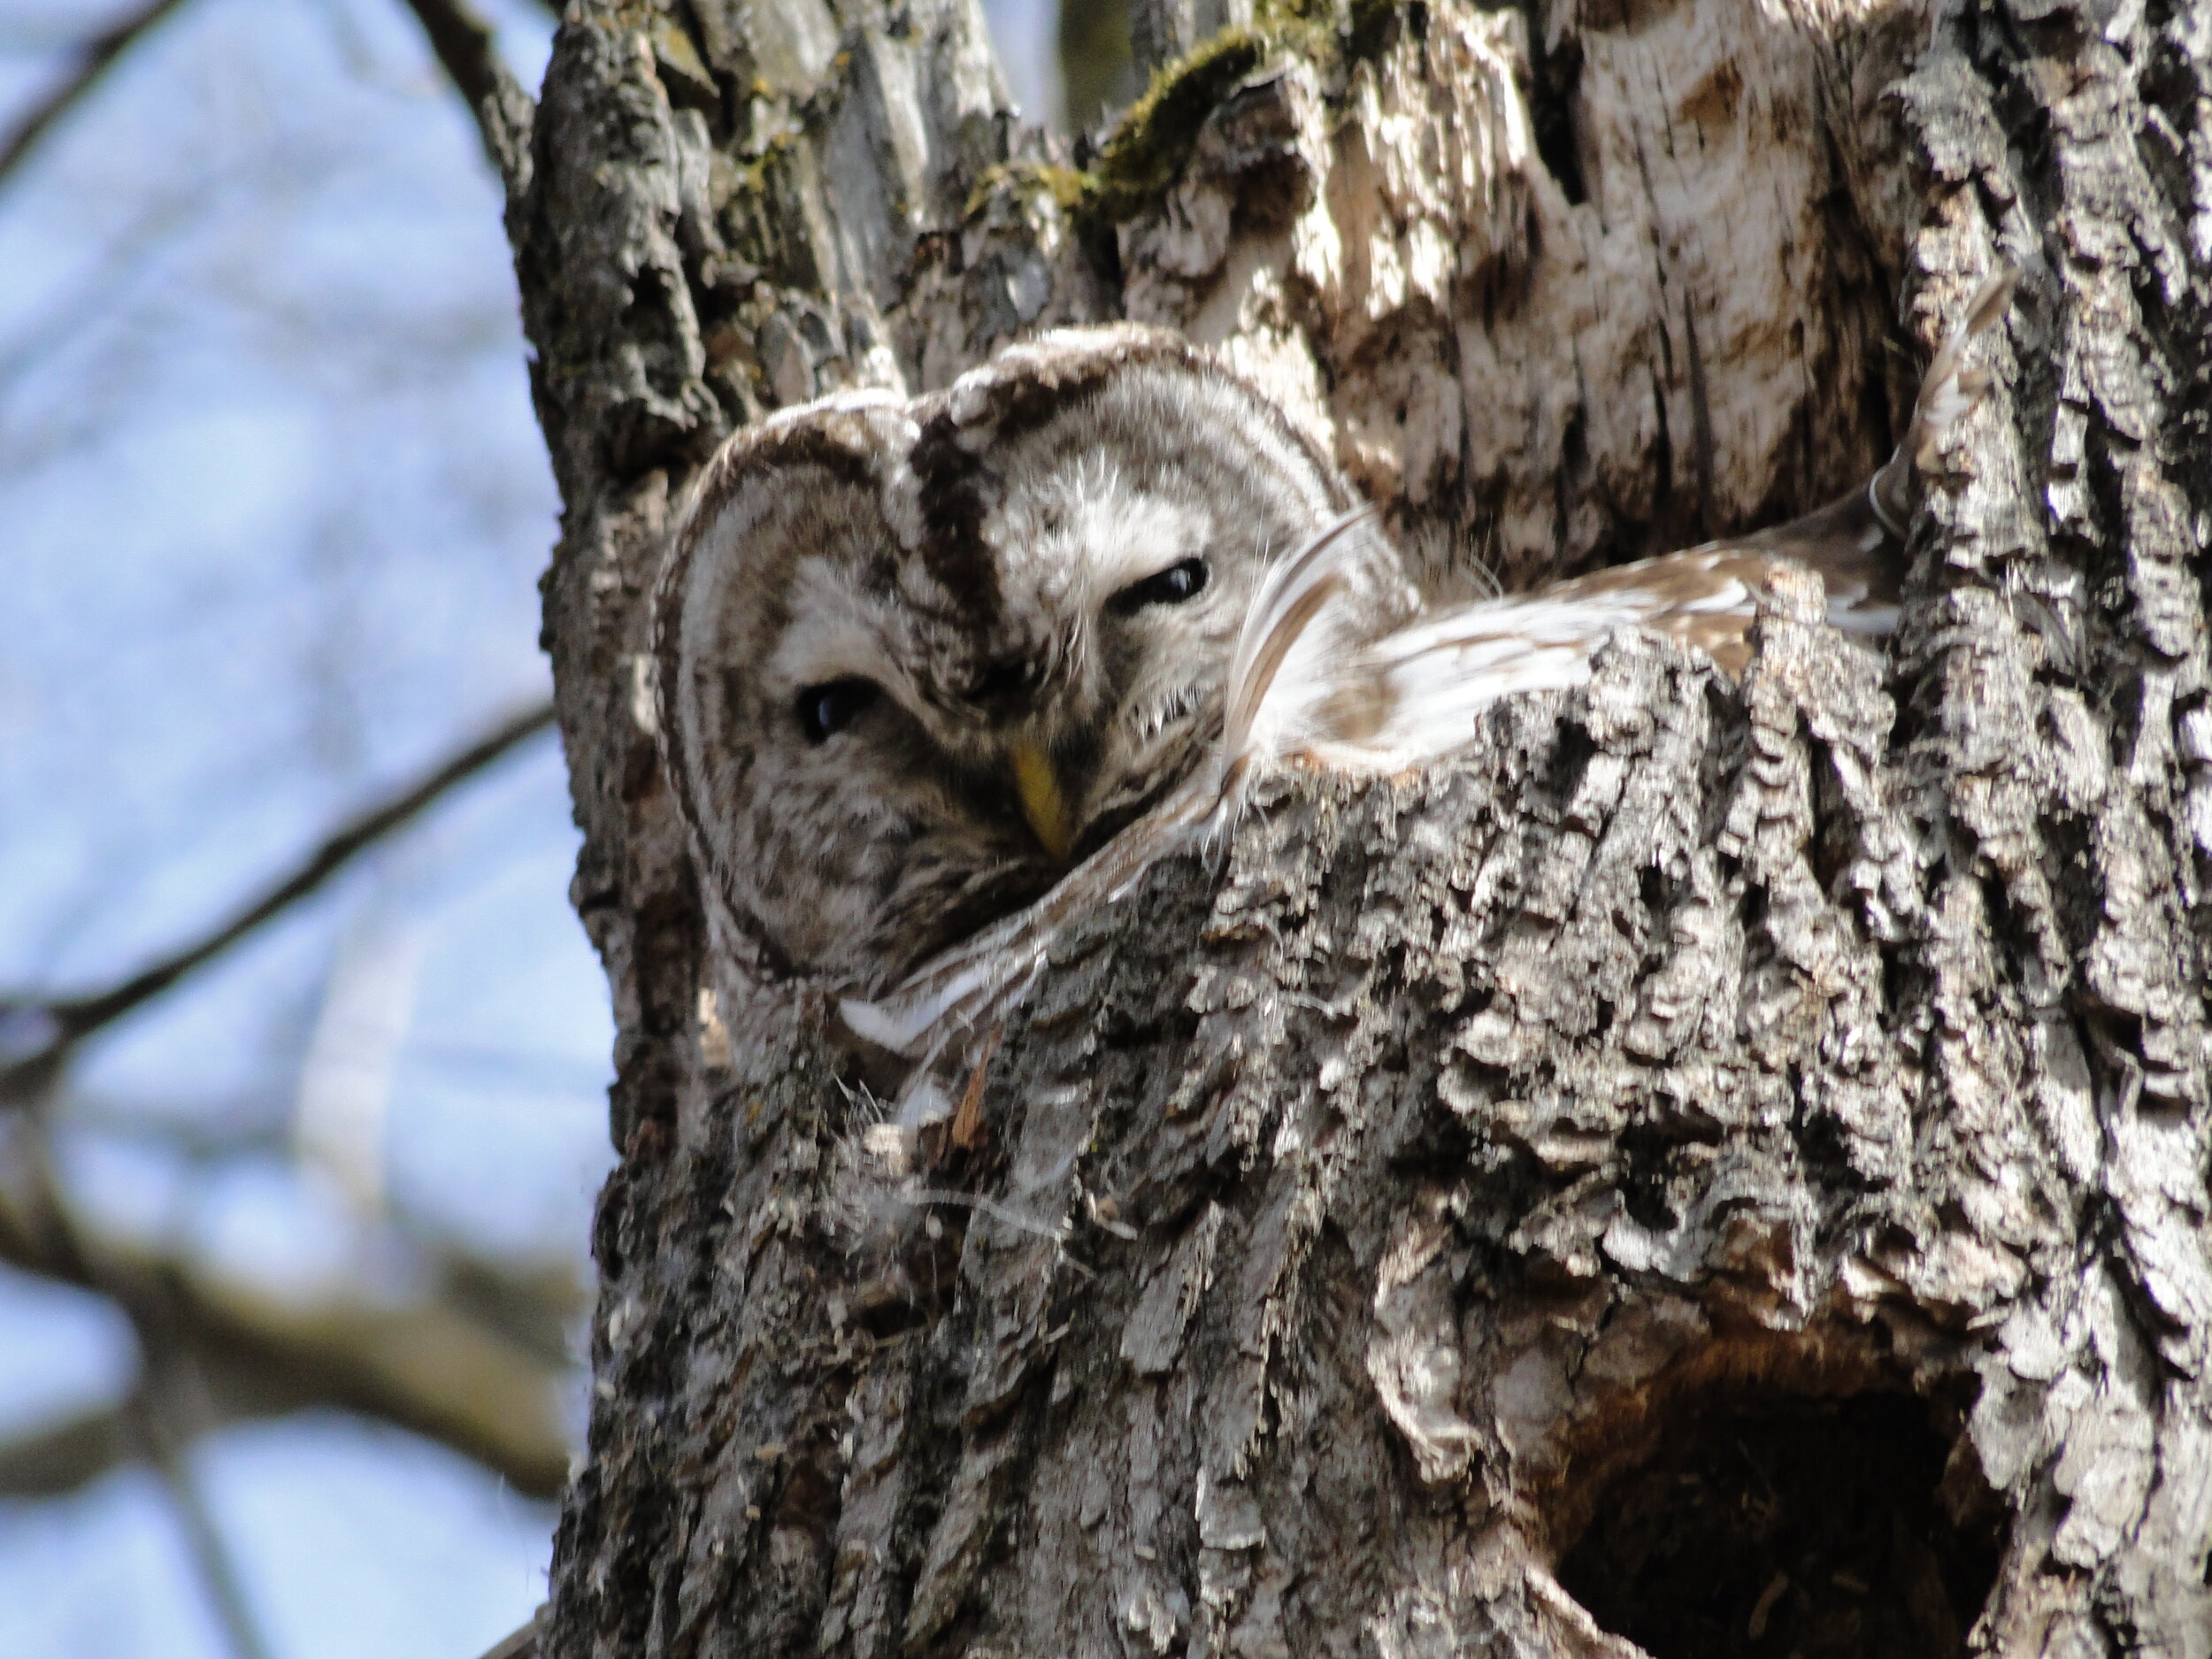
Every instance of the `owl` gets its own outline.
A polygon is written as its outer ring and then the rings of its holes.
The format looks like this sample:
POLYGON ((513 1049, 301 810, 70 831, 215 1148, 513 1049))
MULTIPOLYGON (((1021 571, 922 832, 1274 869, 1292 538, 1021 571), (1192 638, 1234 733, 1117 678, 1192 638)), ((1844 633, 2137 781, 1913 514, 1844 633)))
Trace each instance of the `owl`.
POLYGON ((1892 626, 1916 476, 1988 383, 1963 365, 1968 344, 2005 312, 2013 276, 1987 282, 1926 374, 1904 443, 1863 489, 1787 526, 1511 595, 1431 607, 1408 581, 1398 552, 1316 442, 1259 388, 1170 334, 1124 326, 1050 333, 920 398, 848 393, 780 413, 731 439, 703 472, 672 541, 654 596, 653 649, 658 735, 718 940, 756 979, 830 992, 861 1039, 910 1062, 900 1114, 910 1125, 943 1114, 972 1041, 1018 1001, 1062 926, 1125 893, 1154 860, 1225 826, 1256 770, 1291 757, 1333 767, 1392 772, 1432 761, 1470 740, 1478 713, 1502 695, 1579 683, 1597 647, 1617 627, 1653 628, 1739 673, 1763 589, 1782 565, 1819 572, 1835 626, 1875 646, 1892 626))
MULTIPOLYGON (((732 941, 766 974, 855 995, 881 992, 928 955, 1038 898, 1193 772, 1217 733, 1234 644, 1270 569, 1356 500, 1313 442, 1268 398, 1197 350, 1160 332, 1119 326, 1046 336, 924 398, 848 394, 780 413, 730 440, 704 471, 667 554, 655 595, 653 655, 659 740, 708 897, 732 941)), ((1386 560, 1342 583, 1337 609, 1371 634, 1412 618, 1418 597, 1386 560)))

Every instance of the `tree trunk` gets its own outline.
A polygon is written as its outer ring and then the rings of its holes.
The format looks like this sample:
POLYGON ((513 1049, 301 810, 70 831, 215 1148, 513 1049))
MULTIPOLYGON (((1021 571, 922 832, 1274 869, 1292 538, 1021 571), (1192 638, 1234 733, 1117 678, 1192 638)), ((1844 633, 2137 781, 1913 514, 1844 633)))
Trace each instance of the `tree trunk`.
MULTIPOLYGON (((1618 1654, 2212 1652, 2212 1233, 2208 1233, 2207 951, 2212 941, 2212 720, 2203 565, 2212 504, 2212 20, 2175 0, 2008 0, 1937 13, 1806 0, 1272 7, 1171 65, 1085 172, 1012 124, 971 0, 705 0, 688 7, 574 0, 557 42, 514 232, 541 416, 567 507, 545 611, 584 847, 574 895, 609 969, 619 1031, 589 1448, 560 1524, 544 1648, 556 1655, 1618 1654), (864 1120, 818 1006, 760 1006, 726 1022, 642 687, 646 602, 673 498, 719 436, 766 408, 848 383, 934 387, 1026 329, 1119 314, 1171 324, 1226 352, 1323 433, 1440 588, 1485 567, 1510 587, 1787 518, 1860 481, 1890 449, 1918 370, 1980 276, 2007 260, 2026 270, 1992 398, 1930 492, 1902 629, 1885 666, 1785 601, 1763 620, 1740 688, 1655 640, 1617 637, 1586 690, 1502 703, 1460 759, 1417 777, 1271 780, 1220 868, 1179 859, 1070 939, 987 1064, 982 1128, 932 1177, 955 1201, 851 1233, 838 1172, 864 1120)), ((1145 9, 1132 38, 1173 40, 1188 1, 1145 9)))

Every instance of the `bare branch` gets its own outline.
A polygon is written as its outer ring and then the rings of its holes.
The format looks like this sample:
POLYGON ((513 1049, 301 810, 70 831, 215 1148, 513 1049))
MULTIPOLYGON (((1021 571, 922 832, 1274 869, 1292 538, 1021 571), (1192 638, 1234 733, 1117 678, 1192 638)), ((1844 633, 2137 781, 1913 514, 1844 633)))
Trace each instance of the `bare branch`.
MULTIPOLYGON (((272 1419, 317 1408, 343 1409, 390 1421, 362 1387, 334 1392, 319 1385, 333 1359, 326 1347, 317 1351, 303 1371, 262 1341, 249 1355, 207 1348, 196 1351, 205 1405, 195 1433, 211 1432, 233 1424, 272 1419)), ((45 1424, 0 1445, 0 1497, 19 1499, 66 1495, 141 1454, 131 1401, 119 1401, 45 1424)), ((449 1419, 457 1412, 417 1410, 398 1425, 436 1440, 488 1466, 527 1496, 550 1497, 565 1474, 565 1439, 488 1459, 480 1434, 459 1441, 436 1431, 432 1417, 449 1419)), ((525 1386, 527 1394, 555 1402, 567 1377, 567 1364, 535 1341, 511 1339, 511 1362, 518 1371, 534 1361, 537 1375, 525 1386)), ((548 1319, 572 1309, 573 1300, 544 1303, 541 1316, 548 1319)), ((526 1402, 525 1409, 550 1418, 550 1408, 526 1402)), ((403 1327, 394 1326, 390 1341, 407 1340, 403 1327)), ((497 1321, 472 1321, 496 1333, 497 1321)), ((580 1287, 571 1283, 571 1298, 580 1297, 580 1287)), ((336 1324, 343 1310, 320 1322, 336 1324)))
POLYGON ((271 1652, 256 1620, 234 1556, 191 1466, 187 1449, 201 1423, 173 1421, 173 1416, 203 1419, 206 1414, 195 1410, 196 1380, 189 1353, 161 1353, 153 1347, 142 1328, 142 1341, 148 1344, 148 1373, 135 1400, 133 1416, 147 1458, 157 1475, 185 1537, 188 1550, 235 1659, 270 1659, 271 1652))
POLYGON ((439 62, 472 110, 487 155, 499 173, 511 201, 527 189, 530 178, 530 138, 535 107, 496 52, 493 31, 464 0, 405 0, 423 28, 439 62))
POLYGON ((106 992, 56 1004, 52 1011, 76 1040, 155 996, 316 889, 363 851, 408 824, 442 797, 551 724, 554 711, 549 703, 527 710, 484 735, 385 803, 369 810, 327 838, 301 864, 201 939, 106 992))
MULTIPOLYGON (((321 1343, 298 1364, 280 1351, 285 1332, 264 1329, 244 1348, 199 1345, 191 1351, 197 1368, 202 1434, 234 1423, 267 1420, 316 1408, 342 1409, 397 1423, 486 1463, 528 1496, 550 1496, 565 1471, 565 1438, 556 1427, 543 1445, 529 1435, 516 1436, 516 1448, 488 1456, 483 1435, 474 1432, 457 1440, 436 1426, 468 1414, 434 1401, 419 1402, 400 1417, 377 1409, 384 1394, 366 1386, 328 1387, 327 1373, 344 1359, 321 1343)), ((557 1417, 557 1399, 571 1372, 564 1348, 551 1337, 580 1309, 587 1291, 572 1274, 515 1272, 478 1259, 449 1258, 441 1263, 445 1316, 498 1346, 511 1371, 534 1373, 524 1386, 523 1409, 549 1425, 557 1417)), ((141 1455, 132 1402, 119 1400, 46 1423, 0 1443, 0 1498, 32 1498, 68 1494, 141 1455)), ((431 1321, 388 1325, 383 1340, 395 1346, 411 1340, 410 1331, 432 1333, 431 1321)), ((319 1330, 342 1327, 352 1302, 298 1323, 319 1330)), ((173 1263, 151 1277, 173 1285, 183 1271, 173 1263)), ((218 1286, 212 1296, 234 1312, 240 1297, 218 1286)), ((0 1216, 0 1256, 12 1256, 5 1246, 7 1219, 0 1216)), ((104 1243, 88 1252, 95 1259, 117 1254, 104 1243)), ((204 1320, 190 1327, 196 1341, 206 1333, 204 1320)), ((14 1257, 12 1263, 38 1271, 36 1263, 14 1257)), ((82 1280, 72 1272, 58 1276, 74 1285, 82 1280)))
POLYGON ((540 1637, 542 1632, 548 1607, 542 1603, 526 1623, 510 1633, 480 1655, 480 1659, 536 1659, 541 1651, 540 1637))
POLYGON ((546 703, 511 718, 385 802, 365 811, 332 834, 296 867, 203 936, 107 990, 67 999, 0 995, 0 1054, 12 1047, 20 1056, 0 1069, 0 1105, 20 1105, 44 1096, 78 1042, 161 993, 316 890, 359 854, 410 823, 444 795, 551 724, 553 707, 546 703))
POLYGON ((48 131, 95 89, 118 58, 180 6, 184 0, 152 0, 85 42, 75 66, 31 107, 0 144, 0 182, 5 181, 48 131))
MULTIPOLYGON (((256 1624, 227 1545, 204 1501, 183 1449, 194 1433, 194 1422, 203 1428, 210 1417, 193 1356, 171 1339, 171 1308, 125 1304, 138 1337, 142 1367, 141 1381, 126 1417, 128 1436, 155 1470, 185 1532, 187 1546, 235 1659, 268 1659, 268 1649, 256 1624)), ((14 1125, 19 1178, 27 1188, 21 1200, 30 1223, 23 1236, 39 1240, 52 1258, 90 1281, 104 1278, 73 1218, 60 1200, 44 1121, 30 1117, 14 1125)), ((105 1437, 111 1447, 126 1437, 112 1432, 105 1437)))
POLYGON ((0 1495, 14 1499, 59 1496, 76 1491, 93 1479, 132 1458, 135 1452, 127 1407, 119 1403, 52 1422, 0 1447, 0 1495))
MULTIPOLYGON (((206 1379, 210 1421, 273 1415, 319 1403, 381 1418, 443 1442, 495 1470, 530 1496, 551 1496, 565 1479, 568 1451, 557 1394, 568 1371, 562 1356, 525 1334, 559 1323, 542 1285, 456 1259, 445 1261, 445 1299, 398 1308, 348 1294, 302 1307, 126 1241, 88 1233, 66 1213, 42 1155, 42 1127, 35 1117, 21 1119, 18 1191, 0 1193, 0 1262, 110 1297, 144 1331, 193 1358, 206 1379)), ((293 870, 198 940, 110 990, 71 1000, 0 1002, 0 1025, 13 1027, 21 1058, 0 1072, 0 1100, 20 1106, 43 1102, 77 1042, 164 990, 321 886, 343 865, 551 723, 549 704, 516 716, 331 835, 293 870)), ((32 1490, 93 1472, 119 1455, 125 1421, 97 1412, 0 1453, 0 1489, 11 1475, 32 1490)))
POLYGON ((224 1542, 198 1491, 183 1449, 191 1440, 220 1425, 212 1411, 195 1412, 196 1421, 183 1433, 163 1416, 163 1404, 143 1387, 133 1397, 112 1406, 72 1417, 0 1448, 0 1494, 13 1498, 58 1496, 74 1491, 115 1466, 142 1458, 154 1465, 178 1514, 188 1545, 234 1651, 244 1659, 257 1659, 268 1651, 257 1629, 224 1542))
MULTIPOLYGON (((569 1449, 559 1396, 569 1372, 565 1360, 465 1310, 464 1297, 396 1307, 345 1293, 304 1306, 136 1245, 95 1233, 58 1209, 48 1191, 0 1194, 0 1262, 109 1297, 159 1347, 188 1356, 198 1370, 204 1429, 317 1407, 336 1408, 391 1423, 446 1445, 490 1469, 531 1498, 552 1498, 565 1478, 569 1449)), ((85 1413, 0 1448, 0 1492, 19 1496, 73 1489, 138 1448, 128 1405, 85 1413)), ((515 1281, 506 1293, 518 1303, 545 1292, 515 1281)))

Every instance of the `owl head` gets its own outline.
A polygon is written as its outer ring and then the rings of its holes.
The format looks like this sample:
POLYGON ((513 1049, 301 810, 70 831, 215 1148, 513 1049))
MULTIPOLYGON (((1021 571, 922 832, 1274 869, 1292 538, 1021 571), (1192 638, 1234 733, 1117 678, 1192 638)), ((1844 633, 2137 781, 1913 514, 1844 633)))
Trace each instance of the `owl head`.
POLYGON ((1353 503, 1350 491, 1317 447, 1263 393, 1171 334, 1118 326, 1045 335, 921 399, 848 394, 781 413, 732 438, 705 471, 672 542, 655 598, 654 637, 661 745, 705 882, 769 971, 860 992, 882 987, 937 949, 1033 900, 1197 766, 1220 725, 1223 682, 1248 601, 1267 566, 1353 503))

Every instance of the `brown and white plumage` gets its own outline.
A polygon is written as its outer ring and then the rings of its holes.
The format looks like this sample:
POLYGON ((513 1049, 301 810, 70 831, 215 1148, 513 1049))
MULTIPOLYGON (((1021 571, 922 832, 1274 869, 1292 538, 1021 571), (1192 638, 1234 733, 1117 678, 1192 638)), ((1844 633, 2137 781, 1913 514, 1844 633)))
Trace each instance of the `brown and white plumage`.
POLYGON ((1425 611, 1390 541, 1317 447, 1268 397, 1204 354, 1161 332, 1122 326, 1048 334, 922 398, 849 393, 780 414, 732 438, 704 472, 673 537, 654 596, 652 656, 657 732, 709 910, 718 972, 750 987, 805 986, 837 994, 855 1032, 914 1064, 901 1110, 910 1124, 943 1110, 975 1030, 993 1026, 1029 983, 1060 927, 1126 893, 1151 862, 1233 815, 1256 770, 1292 757, 1351 770, 1393 771, 1433 760, 1469 741, 1479 711, 1502 695, 1578 683, 1597 645, 1619 626, 1654 628, 1740 672, 1760 588, 1782 562, 1820 571, 1836 624, 1870 640, 1887 631, 1915 473, 1983 385, 1961 363, 1967 341, 2001 314, 2009 280, 1990 285, 1931 369, 1904 445, 1864 491, 1780 528, 1518 595, 1425 611))
MULTIPOLYGON (((1214 739, 1232 648, 1253 593, 1274 561, 1354 500, 1322 453, 1265 397, 1187 344, 1156 331, 1117 327, 1045 336, 921 399, 849 394, 785 412, 732 438, 703 474, 656 586, 653 636, 656 725, 722 953, 755 979, 864 994, 884 991, 922 958, 1034 900, 1194 770, 1214 739)), ((1377 621, 1410 613, 1416 599, 1400 578, 1380 567, 1363 579, 1377 621)))
MULTIPOLYGON (((1553 584, 1532 594, 1499 596, 1425 611, 1349 646, 1333 639, 1311 657, 1321 673, 1281 672, 1269 685, 1232 685, 1232 697, 1280 705, 1272 720, 1297 739, 1276 746, 1268 759, 1296 751, 1339 766, 1392 772, 1435 759, 1467 741, 1474 716, 1504 695, 1569 687, 1586 680, 1594 651, 1617 627, 1640 627, 1704 653, 1732 680, 1748 664, 1750 627, 1776 569, 1801 566, 1823 577, 1830 623, 1861 643, 1878 646, 1895 626, 1915 478, 1935 463, 1939 438, 1982 399, 1989 377, 1963 366, 1967 345, 2006 312, 2016 276, 2008 269, 1984 283, 1924 378, 1909 426, 1897 450, 1865 487, 1783 526, 1553 584)), ((1284 565, 1255 607, 1292 624, 1311 583, 1343 583, 1348 565, 1395 558, 1385 541, 1354 520, 1326 533, 1284 565)), ((1225 782, 1257 756, 1225 758, 1219 769, 1225 782)), ((1327 604, 1313 610, 1313 630, 1329 631, 1333 614, 1327 604)))
POLYGON ((1233 814, 1256 769, 1293 757, 1345 770, 1394 772, 1437 759, 1469 741, 1479 712, 1502 696, 1582 683, 1597 647, 1618 627, 1643 627, 1705 653, 1732 679, 1743 672, 1761 596, 1780 566, 1811 568, 1824 579, 1831 623, 1863 643, 1878 646, 1895 625, 1905 534, 1917 473, 1933 465, 1938 439, 1981 399, 1988 377, 1962 365, 1968 344, 2005 314, 2014 280, 2008 271, 1985 283, 1925 375, 1910 426, 1893 457, 1863 489, 1786 526, 1555 584, 1532 595, 1508 595, 1402 615, 1374 603, 1401 580, 1397 555, 1365 509, 1338 516, 1271 569, 1250 601, 1222 687, 1224 710, 1214 749, 1139 819, 1041 899, 928 962, 887 995, 845 1002, 845 1020, 864 1037, 913 1061, 900 1107, 909 1126, 949 1110, 975 1032, 995 1026, 1033 982, 1052 939, 1068 922, 1125 895, 1150 864, 1233 814))

